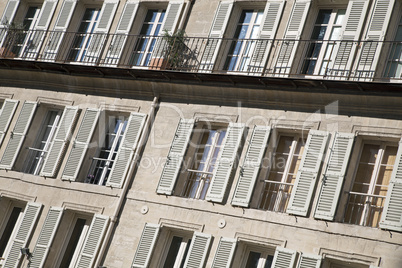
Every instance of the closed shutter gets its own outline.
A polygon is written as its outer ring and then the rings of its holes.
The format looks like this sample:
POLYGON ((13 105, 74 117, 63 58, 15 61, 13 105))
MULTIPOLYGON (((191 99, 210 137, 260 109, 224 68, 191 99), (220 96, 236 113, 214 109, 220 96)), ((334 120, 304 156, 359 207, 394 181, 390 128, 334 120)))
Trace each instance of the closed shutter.
POLYGON ((60 222, 63 212, 63 208, 51 207, 48 213, 44 223, 41 230, 39 237, 37 241, 33 252, 31 261, 30 268, 39 268, 43 267, 45 261, 51 245, 56 232, 60 222))
POLYGON ((206 196, 206 200, 219 203, 222 203, 233 168, 236 156, 244 133, 245 125, 238 123, 230 123, 228 127, 225 139, 223 148, 221 148, 221 153, 220 157, 216 161, 215 168, 213 176, 211 180, 211 184, 209 188, 206 196))
POLYGON ((185 262, 184 267, 189 268, 200 268, 204 267, 204 265, 209 248, 211 240, 211 235, 203 233, 195 232, 194 233, 193 238, 192 238, 190 247, 185 262))
POLYGON ((297 267, 300 268, 320 268, 322 257, 317 255, 305 254, 302 253, 297 267))
POLYGON ((213 70, 216 59, 218 55, 221 44, 229 19, 233 6, 233 1, 227 2, 220 2, 219 6, 215 14, 215 16, 210 33, 209 34, 209 38, 206 45, 201 59, 201 63, 200 70, 209 72, 213 70))
POLYGON ((131 161, 133 157, 134 150, 137 146, 146 118, 146 114, 135 113, 131 113, 124 134, 111 171, 108 179, 106 185, 112 187, 121 188, 128 171, 131 161))
POLYGON ((77 177, 87 150, 90 142, 99 117, 100 112, 99 109, 87 109, 75 139, 62 175, 62 180, 69 180, 74 181, 77 177))
POLYGON ((242 165, 240 169, 240 172, 236 188, 233 197, 231 204, 234 205, 244 207, 248 207, 253 191, 254 187, 260 168, 261 163, 266 147, 270 132, 270 127, 262 126, 255 126, 250 140, 249 141, 249 145, 242 165))
POLYGON ((273 268, 293 268, 294 266, 296 255, 296 251, 279 247, 277 247, 275 253, 272 265, 270 266, 273 268))
POLYGON ((324 175, 314 216, 315 218, 320 219, 328 220, 332 221, 334 218, 345 175, 354 140, 354 134, 346 133, 337 133, 332 148, 328 151, 331 153, 326 171, 324 175))
POLYGON ((220 240, 212 266, 212 268, 230 268, 234 254, 236 246, 237 241, 234 239, 226 238, 222 237, 220 240))
POLYGON ((21 259, 21 253, 20 249, 27 247, 27 244, 32 232, 38 217, 39 213, 41 209, 42 205, 38 203, 34 203, 30 202, 26 206, 22 220, 15 237, 12 242, 12 245, 10 251, 6 257, 5 255, 4 267, 11 268, 15 267, 19 267, 19 263, 21 259))
POLYGON ((277 74, 290 74, 291 69, 298 45, 301 34, 305 24, 311 2, 312 1, 306 0, 296 0, 293 7, 286 30, 284 39, 288 39, 282 42, 279 50, 279 54, 276 63, 274 72, 277 74))
POLYGON ((7 46, 8 46, 8 44, 4 44, 6 38, 7 30, 8 26, 12 23, 18 7, 20 2, 20 0, 9 0, 5 9, 2 16, 0 23, 0 47, 7 46))
POLYGON ((384 207, 383 212, 381 216, 381 220, 379 224, 380 228, 402 232, 402 139, 399 143, 399 146, 391 178, 388 189, 384 207))
POLYGON ((295 183, 293 187, 288 207, 286 211, 288 213, 306 217, 308 211, 313 191, 318 177, 318 173, 322 162, 325 148, 327 144, 328 137, 328 133, 323 131, 316 131, 312 130, 309 134, 303 153, 302 159, 296 177, 295 183))
POLYGON ((153 249, 154 249, 159 232, 160 228, 160 226, 155 224, 151 224, 147 223, 145 226, 139 242, 133 262, 132 267, 135 268, 147 268, 149 264, 153 249))
POLYGON ((263 71, 269 54, 273 43, 283 10, 284 5, 284 1, 278 1, 272 0, 267 2, 264 13, 262 21, 262 26, 259 34, 256 39, 256 44, 249 68, 250 73, 258 73, 263 71))
POLYGON ((172 195, 174 188, 181 166, 192 132, 194 125, 194 119, 185 120, 187 119, 181 119, 176 130, 176 132, 169 151, 166 162, 161 175, 157 189, 158 194, 172 195))
POLYGON ((26 134, 27 134, 29 126, 32 120, 37 104, 36 102, 30 102, 26 101, 23 105, 19 115, 16 123, 12 132, 6 148, 2 157, 0 161, 0 168, 5 169, 12 169, 19 152, 23 143, 26 134))
POLYGON ((66 145, 70 137, 72 130, 78 111, 78 106, 66 106, 64 110, 60 123, 59 123, 55 137, 47 154, 40 175, 48 177, 55 177, 57 169, 61 161, 65 151, 66 145))
POLYGON ((3 106, 0 112, 0 145, 1 145, 9 126, 18 104, 18 100, 16 100, 6 99, 3 104, 3 106))
POLYGON ((384 39, 388 26, 395 0, 377 0, 374 5, 372 14, 368 28, 368 31, 361 50, 359 62, 357 72, 357 76, 365 78, 373 78, 373 77, 379 58, 383 44, 384 39))
POLYGON ((95 214, 90 227, 84 243, 78 258, 77 268, 83 268, 92 267, 94 261, 96 256, 102 240, 106 231, 107 225, 108 225, 109 217, 102 215, 95 214))

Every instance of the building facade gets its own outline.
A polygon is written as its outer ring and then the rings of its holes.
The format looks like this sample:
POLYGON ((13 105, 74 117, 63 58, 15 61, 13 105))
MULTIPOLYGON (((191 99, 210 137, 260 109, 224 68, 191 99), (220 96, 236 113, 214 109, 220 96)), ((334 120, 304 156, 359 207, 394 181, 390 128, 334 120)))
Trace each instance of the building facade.
POLYGON ((245 267, 402 268, 402 2, 398 0, 245 1, 177 0, 168 1, 106 0, 10 0, 0 2, 0 215, 0 267, 245 267))

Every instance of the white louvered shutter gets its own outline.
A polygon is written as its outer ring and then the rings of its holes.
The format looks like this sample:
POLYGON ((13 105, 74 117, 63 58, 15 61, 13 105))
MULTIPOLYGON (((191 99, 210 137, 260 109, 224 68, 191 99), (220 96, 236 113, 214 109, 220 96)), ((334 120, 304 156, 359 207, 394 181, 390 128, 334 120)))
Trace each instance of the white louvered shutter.
POLYGON ((63 212, 63 208, 51 207, 48 213, 35 246, 32 256, 30 268, 39 268, 43 267, 45 261, 51 245, 56 232, 60 222, 63 212))
POLYGON ((361 51, 359 59, 358 67, 356 75, 363 78, 373 78, 374 74, 376 68, 383 44, 384 39, 388 26, 395 0, 377 0, 374 5, 373 10, 369 24, 367 33, 361 51))
POLYGON ((318 177, 318 173, 322 163, 324 152, 328 139, 328 132, 312 130, 309 134, 303 153, 300 165, 292 191, 288 207, 286 211, 288 213, 306 217, 308 211, 311 199, 316 183, 318 177))
POLYGON ((181 166, 192 132, 194 125, 194 119, 185 120, 187 119, 181 119, 179 123, 166 160, 157 189, 158 194, 172 195, 174 188, 176 180, 180 171, 181 166))
POLYGON ((6 38, 7 31, 7 27, 12 23, 18 7, 20 2, 20 0, 9 0, 3 13, 0 23, 0 47, 7 46, 7 44, 3 44, 6 38))
POLYGON ((190 248, 185 261, 184 267, 189 268, 200 268, 204 267, 204 266, 211 241, 211 235, 203 233, 195 232, 194 233, 191 242, 190 248))
POLYGON ((275 253, 272 265, 270 266, 273 268, 293 268, 294 266, 295 261, 296 257, 296 251, 279 247, 277 247, 275 253))
POLYGON ((310 0, 296 0, 293 7, 288 23, 284 37, 285 41, 282 42, 279 50, 279 54, 276 63, 274 72, 277 74, 289 74, 295 57, 298 46, 298 41, 301 36, 309 10, 311 2, 310 0))
POLYGON ((132 267, 135 268, 147 268, 149 264, 154 247, 159 233, 160 227, 160 225, 146 223, 136 251, 133 262, 132 267))
POLYGON ((121 188, 128 171, 131 161, 133 157, 134 151, 138 144, 139 139, 146 119, 146 114, 136 113, 131 113, 127 123, 126 129, 116 156, 109 176, 106 185, 117 188, 121 188))
POLYGON ((21 253, 20 249, 27 247, 27 244, 32 232, 38 217, 40 211, 42 206, 42 204, 29 202, 26 207, 24 212, 23 217, 15 237, 12 242, 12 245, 10 251, 6 257, 5 255, 4 267, 13 268, 19 267, 20 257, 21 257, 21 253))
POLYGON ((0 146, 5 136, 13 116, 17 107, 19 101, 17 100, 6 99, 3 104, 2 108, 0 112, 0 146))
POLYGON ((103 215, 95 214, 91 223, 89 230, 82 248, 78 258, 78 261, 76 267, 79 268, 83 268, 92 267, 98 250, 100 246, 105 233, 109 221, 109 217, 103 215))
POLYGON ((90 142, 99 117, 100 112, 99 109, 90 109, 90 108, 86 110, 84 117, 82 121, 76 137, 74 141, 67 161, 62 175, 62 180, 66 180, 75 181, 77 177, 90 142))
POLYGON ((226 238, 222 237, 220 240, 212 266, 212 268, 230 268, 234 254, 237 242, 236 239, 226 238))
POLYGON ((63 5, 59 13, 57 21, 54 27, 54 32, 51 33, 49 40, 46 45, 44 54, 45 56, 45 60, 55 60, 59 50, 63 51, 68 49, 67 47, 62 45, 63 38, 66 31, 69 25, 74 11, 78 0, 64 0, 63 5))
POLYGON ((227 1, 229 2, 222 1, 224 2, 220 2, 219 6, 215 14, 215 16, 206 46, 203 53, 201 60, 200 71, 209 72, 213 70, 215 62, 217 58, 224 34, 227 27, 230 15, 233 8, 233 1, 227 1))
POLYGON ((394 166, 389 185, 382 215, 381 216, 381 220, 379 224, 380 228, 402 232, 402 139, 399 143, 398 150, 394 166))
POLYGON ((303 254, 303 252, 300 257, 299 262, 297 268, 320 268, 322 257, 318 255, 307 254, 303 254))
POLYGON ((284 5, 284 1, 272 0, 267 2, 262 20, 262 23, 259 35, 257 37, 256 44, 251 61, 249 67, 249 71, 252 73, 259 73, 263 71, 269 54, 272 46, 273 40, 275 37, 280 20, 283 10, 284 5))
POLYGON ((116 34, 113 38, 112 42, 110 46, 105 60, 105 64, 117 65, 118 64, 128 37, 130 31, 139 6, 139 0, 130 0, 126 2, 126 3, 119 22, 118 26, 116 30, 116 34))
POLYGON ((16 123, 12 132, 6 148, 0 161, 0 168, 7 169, 12 169, 16 159, 24 141, 25 136, 27 133, 35 111, 37 106, 37 102, 30 102, 26 101, 23 105, 19 115, 16 123))
POLYGON ((314 216, 315 218, 320 219, 328 220, 332 221, 334 218, 345 175, 350 155, 352 150, 354 138, 354 134, 348 133, 337 133, 332 147, 329 151, 330 152, 330 156, 327 168, 324 175, 314 216))
POLYGON ((256 180, 260 169, 261 163, 266 147, 270 132, 270 127, 264 126, 255 126, 251 137, 249 141, 249 145, 242 165, 240 169, 240 172, 236 187, 231 204, 237 206, 248 207, 253 191, 256 180))
POLYGON ((230 178, 232 173, 234 164, 237 154, 243 135, 245 128, 245 124, 235 123, 230 123, 228 127, 223 147, 221 149, 221 153, 217 160, 216 159, 215 167, 209 188, 205 199, 213 202, 222 203, 228 184, 230 178))
POLYGON ((57 169, 60 163, 65 152, 66 146, 72 132, 72 129, 76 119, 78 111, 78 106, 66 106, 64 110, 54 138, 47 154, 41 171, 40 176, 51 177, 55 177, 57 169))

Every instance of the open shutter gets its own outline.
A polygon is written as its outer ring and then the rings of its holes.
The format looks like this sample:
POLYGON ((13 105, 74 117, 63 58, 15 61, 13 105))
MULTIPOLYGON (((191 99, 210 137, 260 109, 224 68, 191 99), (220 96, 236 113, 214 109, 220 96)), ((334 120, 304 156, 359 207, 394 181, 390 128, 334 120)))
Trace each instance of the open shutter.
POLYGON ((51 177, 55 177, 57 169, 62 159, 62 157, 65 151, 66 145, 70 137, 72 130, 78 111, 78 107, 66 106, 64 110, 60 123, 59 123, 55 137, 48 152, 40 174, 42 176, 51 177))
POLYGON ((117 28, 116 33, 113 38, 112 42, 110 46, 105 60, 105 64, 117 65, 121 56, 130 31, 139 6, 139 0, 130 0, 126 2, 126 3, 117 28))
POLYGON ((216 161, 215 168, 213 176, 211 180, 211 184, 209 188, 206 196, 206 200, 219 203, 223 202, 223 200, 227 187, 228 182, 230 178, 232 172, 235 159, 241 142, 245 127, 244 124, 236 123, 230 123, 228 127, 224 143, 220 157, 216 161))
POLYGON ((16 123, 12 132, 6 148, 2 157, 0 161, 0 168, 5 169, 12 169, 19 152, 23 143, 26 134, 27 134, 29 126, 32 120, 37 104, 36 102, 30 102, 26 101, 23 105, 19 115, 16 123))
POLYGON ((234 239, 226 238, 222 237, 220 240, 214 260, 212 266, 212 268, 230 268, 234 254, 236 246, 237 241, 234 239))
POLYGON ((65 33, 69 25, 78 0, 64 0, 63 5, 60 11, 59 10, 59 15, 56 23, 54 28, 54 32, 52 32, 46 46, 44 54, 45 56, 45 60, 56 60, 56 57, 60 48, 62 49, 66 49, 68 48, 62 45, 62 41, 65 33))
POLYGON ((63 208, 51 207, 48 213, 42 228, 38 239, 33 252, 31 261, 30 268, 39 268, 43 267, 45 261, 54 237, 61 219, 63 211, 63 208))
POLYGON ((277 74, 289 74, 296 54, 296 52, 301 35, 307 16, 311 2, 310 0, 296 0, 293 7, 284 37, 284 39, 288 39, 286 41, 282 42, 276 64, 274 72, 277 74))
POLYGON ((18 104, 18 100, 16 100, 6 99, 3 104, 3 106, 0 112, 0 145, 1 145, 9 126, 15 111, 18 104))
POLYGON ((165 165, 163 169, 159 183, 157 189, 158 194, 172 195, 174 186, 180 170, 181 166, 192 132, 194 125, 194 119, 185 120, 187 119, 181 119, 176 130, 176 132, 169 151, 165 165))
POLYGON ((220 2, 218 9, 217 9, 207 43, 202 56, 200 70, 203 71, 212 71, 214 67, 215 62, 218 55, 221 44, 229 19, 233 6, 233 0, 228 2, 220 2))
POLYGON ((377 0, 375 3, 369 25, 365 40, 361 52, 356 75, 359 77, 368 78, 373 78, 374 74, 381 51, 383 44, 384 39, 388 26, 395 0, 377 0))
POLYGON ((318 255, 304 254, 302 253, 300 257, 300 259, 297 268, 320 268, 322 257, 318 255))
POLYGON ((337 133, 332 148, 329 150, 331 154, 329 160, 327 168, 324 174, 318 201, 314 216, 315 218, 320 219, 328 220, 332 221, 334 218, 339 197, 342 187, 346 171, 354 140, 354 134, 346 133, 337 133))
POLYGON ((73 181, 77 178, 79 171, 87 150, 90 142, 99 117, 100 112, 99 109, 87 109, 75 139, 62 175, 62 180, 69 180, 73 181))
POLYGON ((279 247, 277 247, 275 253, 272 265, 270 266, 273 268, 293 268, 294 266, 296 255, 296 251, 279 247))
POLYGON ((5 37, 6 37, 7 29, 9 25, 13 20, 20 2, 20 0, 9 0, 5 9, 2 16, 0 23, 0 47, 7 46, 9 45, 4 45, 5 37))
POLYGON ((318 177, 318 173, 323 159, 324 152, 328 138, 328 133, 323 131, 316 131, 312 130, 310 132, 304 149, 302 158, 299 169, 297 173, 295 183, 293 187, 288 207, 286 211, 288 213, 306 217, 313 192, 318 177))
POLYGON ((146 118, 146 114, 135 113, 131 113, 131 114, 128 120, 127 126, 114 162, 113 166, 106 184, 108 186, 119 188, 121 188, 128 171, 131 161, 133 157, 134 150, 137 146, 146 118))
POLYGON ((402 139, 399 143, 399 146, 391 178, 388 189, 384 207, 383 212, 381 216, 381 220, 379 224, 380 228, 392 230, 400 232, 402 231, 402 139))
POLYGON ((185 262, 184 267, 193 268, 200 268, 204 267, 204 265, 208 251, 211 240, 211 235, 203 233, 195 232, 194 233, 193 238, 192 238, 190 247, 185 262))
POLYGON ((95 214, 90 227, 84 243, 78 258, 77 268, 83 268, 92 267, 94 261, 98 250, 107 228, 109 217, 102 215, 95 214))
POLYGON ((244 207, 248 207, 254 187, 260 168, 261 163, 266 147, 268 139, 270 132, 270 127, 264 126, 255 126, 251 137, 244 161, 240 169, 240 173, 235 191, 233 197, 231 204, 234 205, 244 207))
POLYGON ((284 1, 271 0, 267 2, 264 12, 261 30, 258 37, 257 36, 256 44, 249 68, 250 73, 259 73, 263 71, 269 54, 270 52, 273 40, 275 37, 276 33, 282 14, 284 5, 284 1))
POLYGON ((11 249, 9 253, 5 258, 4 267, 13 268, 19 267, 20 257, 21 257, 21 253, 20 249, 26 247, 29 239, 32 232, 42 206, 42 205, 38 203, 34 203, 30 202, 26 206, 22 220, 15 237, 12 242, 11 249))
POLYGON ((153 249, 154 249, 157 238, 159 233, 160 227, 160 225, 146 223, 138 246, 136 252, 133 262, 132 267, 135 268, 147 268, 149 264, 153 249))

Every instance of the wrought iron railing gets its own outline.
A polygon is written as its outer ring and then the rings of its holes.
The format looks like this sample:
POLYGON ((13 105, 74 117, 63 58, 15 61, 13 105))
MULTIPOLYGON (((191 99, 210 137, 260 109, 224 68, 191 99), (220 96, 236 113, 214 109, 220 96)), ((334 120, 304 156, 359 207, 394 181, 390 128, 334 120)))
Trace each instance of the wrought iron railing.
POLYGON ((278 212, 285 212, 290 198, 293 185, 292 183, 288 183, 276 181, 265 180, 264 187, 261 198, 260 203, 258 208, 260 209, 278 212))
POLYGON ((289 40, 204 38, 180 36, 149 36, 118 34, 92 34, 72 32, 42 31, 28 31, 0 29, 0 58, 10 58, 23 60, 59 62, 65 63, 122 68, 140 68, 186 72, 206 72, 278 77, 298 76, 311 78, 367 81, 388 79, 400 80, 402 73, 402 42, 356 41, 314 40, 289 40))

